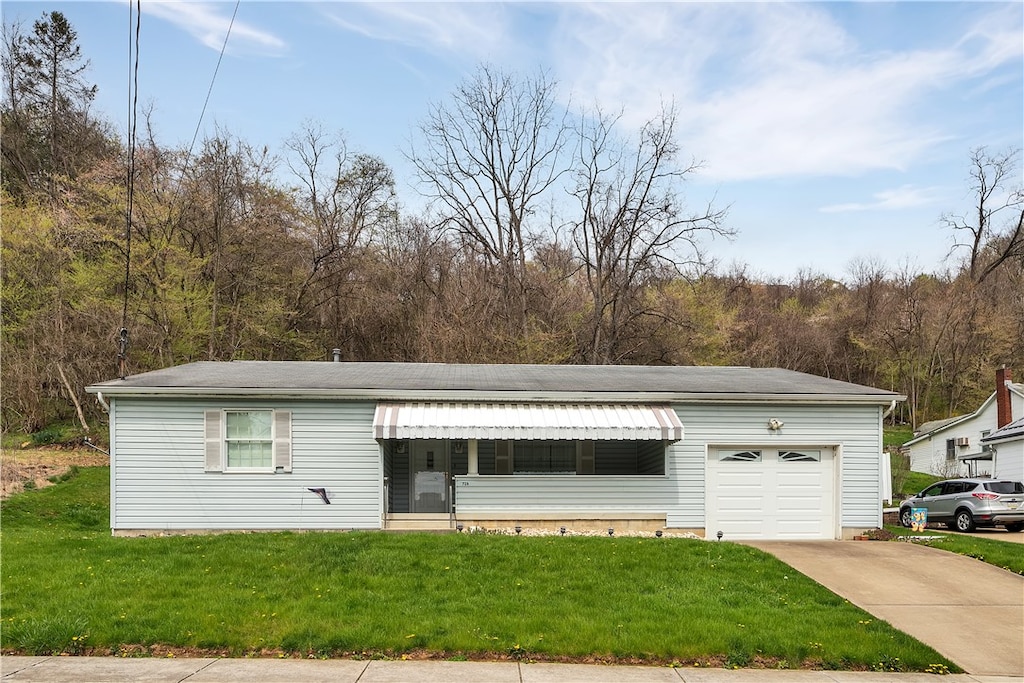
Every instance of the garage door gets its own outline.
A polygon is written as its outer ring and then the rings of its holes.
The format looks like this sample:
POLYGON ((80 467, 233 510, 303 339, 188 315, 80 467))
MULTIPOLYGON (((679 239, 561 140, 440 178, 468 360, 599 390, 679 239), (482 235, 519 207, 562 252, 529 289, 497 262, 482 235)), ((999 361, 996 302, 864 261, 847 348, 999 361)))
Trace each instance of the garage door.
POLYGON ((721 531, 725 540, 756 539, 830 539, 835 537, 835 513, 834 454, 832 448, 798 448, 790 449, 768 448, 736 449, 712 449, 709 453, 707 472, 706 533, 710 537, 721 531))

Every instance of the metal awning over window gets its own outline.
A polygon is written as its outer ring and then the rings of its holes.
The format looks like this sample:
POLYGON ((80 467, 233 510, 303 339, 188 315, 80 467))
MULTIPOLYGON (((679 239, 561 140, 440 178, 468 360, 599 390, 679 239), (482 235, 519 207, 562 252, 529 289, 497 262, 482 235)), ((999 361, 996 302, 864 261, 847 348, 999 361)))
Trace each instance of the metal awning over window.
POLYGON ((979 452, 956 456, 958 461, 963 461, 990 460, 993 460, 993 454, 991 450, 987 451, 979 452))
POLYGON ((641 440, 678 441, 683 438, 683 426, 673 409, 666 405, 626 404, 547 404, 543 403, 383 402, 377 405, 374 420, 374 436, 378 439, 446 439, 545 440, 556 439, 579 440, 641 440))

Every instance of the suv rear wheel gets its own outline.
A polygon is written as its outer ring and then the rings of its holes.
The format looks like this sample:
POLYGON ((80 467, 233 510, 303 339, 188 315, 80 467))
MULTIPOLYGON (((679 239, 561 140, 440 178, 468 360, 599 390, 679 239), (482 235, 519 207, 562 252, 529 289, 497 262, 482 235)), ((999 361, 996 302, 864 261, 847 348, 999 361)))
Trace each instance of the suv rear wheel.
POLYGON ((956 512, 955 519, 955 526, 956 530, 965 533, 974 531, 976 527, 973 516, 969 510, 961 509, 956 512))
POLYGON ((903 527, 910 528, 912 525, 912 513, 911 508, 905 506, 900 512, 900 523, 903 527))
POLYGON ((1009 532, 1017 532, 1024 531, 1024 523, 1010 523, 1005 525, 1006 530, 1009 532))

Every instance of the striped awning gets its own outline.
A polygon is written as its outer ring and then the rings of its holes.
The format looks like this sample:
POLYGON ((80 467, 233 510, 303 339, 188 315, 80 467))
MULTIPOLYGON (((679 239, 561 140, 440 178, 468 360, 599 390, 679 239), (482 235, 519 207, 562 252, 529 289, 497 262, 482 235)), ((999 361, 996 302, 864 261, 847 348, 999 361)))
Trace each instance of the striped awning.
POLYGON ((628 404, 473 403, 455 402, 380 402, 377 406, 374 418, 374 436, 378 439, 446 439, 543 440, 640 440, 677 441, 683 439, 683 426, 673 409, 666 405, 628 404))

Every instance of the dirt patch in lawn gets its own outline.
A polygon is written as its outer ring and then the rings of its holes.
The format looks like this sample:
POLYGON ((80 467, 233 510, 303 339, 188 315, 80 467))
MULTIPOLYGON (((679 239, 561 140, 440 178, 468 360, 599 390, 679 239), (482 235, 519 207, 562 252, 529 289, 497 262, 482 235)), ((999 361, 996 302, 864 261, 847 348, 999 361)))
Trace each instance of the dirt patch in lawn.
POLYGON ((57 479, 67 473, 72 466, 109 466, 109 459, 107 455, 86 447, 47 446, 43 447, 16 450, 12 449, 4 449, 0 454, 0 498, 6 498, 27 488, 41 488, 51 485, 57 479))

